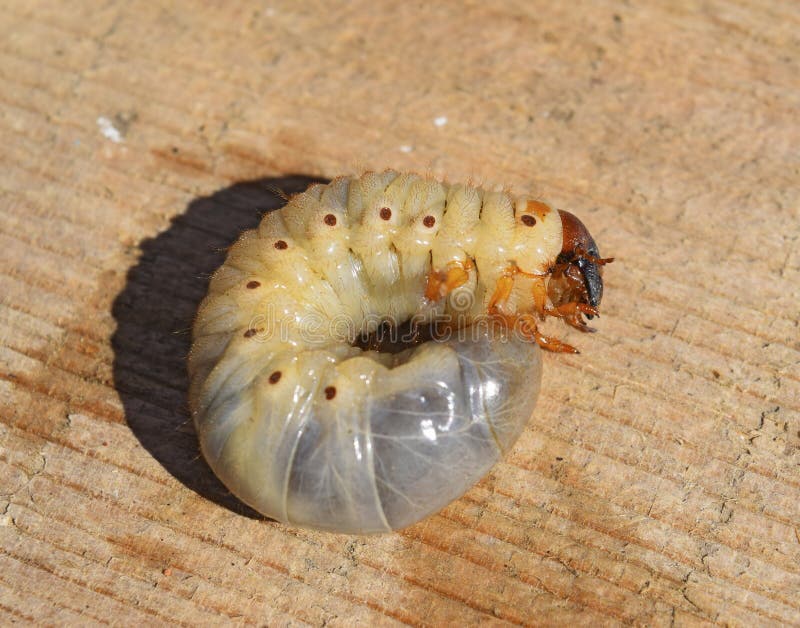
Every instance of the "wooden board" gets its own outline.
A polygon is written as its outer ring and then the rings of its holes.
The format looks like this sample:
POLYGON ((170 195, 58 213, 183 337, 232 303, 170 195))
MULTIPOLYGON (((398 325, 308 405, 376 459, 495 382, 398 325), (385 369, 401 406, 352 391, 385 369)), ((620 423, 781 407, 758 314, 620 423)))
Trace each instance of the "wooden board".
POLYGON ((294 3, 63 2, 22 0, 2 3, 0 31, 0 623, 133 623, 310 625, 703 624, 800 624, 800 39, 800 5, 739 0, 658 3, 594 2, 294 3), (389 166, 531 191, 585 219, 606 254, 618 257, 607 273, 603 315, 592 337, 551 327, 583 350, 580 356, 547 355, 542 397, 528 428, 507 460, 445 511, 399 534, 351 537, 301 531, 261 520, 226 493, 201 460, 185 407, 187 331, 209 274, 239 230, 279 203, 265 183, 296 192, 311 178, 389 166))

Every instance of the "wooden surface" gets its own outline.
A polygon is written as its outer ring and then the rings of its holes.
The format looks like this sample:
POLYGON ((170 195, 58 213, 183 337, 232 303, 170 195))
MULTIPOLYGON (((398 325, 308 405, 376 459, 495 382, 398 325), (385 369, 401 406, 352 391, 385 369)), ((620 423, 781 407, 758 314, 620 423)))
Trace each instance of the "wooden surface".
POLYGON ((0 9, 0 623, 257 623, 273 625, 681 624, 800 625, 800 38, 800 9, 795 2, 732 1, 432 3, 268 3, 70 2, 18 0, 0 9), (223 248, 278 201, 265 182, 296 192, 311 178, 389 166, 532 191, 584 218, 612 264, 598 334, 587 336, 550 326, 584 351, 580 356, 547 355, 542 398, 528 428, 507 460, 444 512, 400 533, 377 537, 349 537, 301 531, 261 520, 229 496, 200 459, 185 407, 187 328, 223 248))

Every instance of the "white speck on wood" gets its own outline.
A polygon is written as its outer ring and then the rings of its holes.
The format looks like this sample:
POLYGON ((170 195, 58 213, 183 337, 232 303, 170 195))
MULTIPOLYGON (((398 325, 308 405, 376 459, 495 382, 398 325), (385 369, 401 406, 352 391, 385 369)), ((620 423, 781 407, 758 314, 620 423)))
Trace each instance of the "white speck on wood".
POLYGON ((96 119, 96 121, 101 133, 108 139, 115 143, 119 143, 123 141, 123 138, 120 130, 115 127, 112 121, 108 118, 101 116, 96 119))

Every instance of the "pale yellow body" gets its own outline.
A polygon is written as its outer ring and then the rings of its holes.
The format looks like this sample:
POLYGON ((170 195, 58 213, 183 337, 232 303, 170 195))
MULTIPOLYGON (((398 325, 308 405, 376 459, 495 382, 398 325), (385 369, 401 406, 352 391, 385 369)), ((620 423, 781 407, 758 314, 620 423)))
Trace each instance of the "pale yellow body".
MULTIPOLYGON (((207 295, 198 312, 189 364, 191 380, 190 400, 205 456, 233 493, 271 517, 310 526, 351 531, 375 531, 409 523, 401 515, 389 520, 379 504, 373 517, 381 524, 367 524, 363 507, 332 498, 346 513, 339 522, 325 523, 308 499, 291 500, 291 472, 284 467, 299 454, 296 432, 304 430, 310 412, 317 420, 327 413, 323 426, 347 416, 348 428, 337 436, 352 450, 353 433, 369 436, 371 428, 358 422, 369 417, 374 398, 414 394, 418 381, 465 377, 458 362, 462 344, 419 349, 404 358, 364 351, 351 345, 358 333, 375 331, 382 321, 428 320, 448 314, 464 328, 486 312, 499 278, 515 269, 514 289, 499 306, 506 313, 532 310, 532 283, 548 281, 548 272, 562 247, 562 225, 558 212, 524 197, 513 199, 510 194, 389 171, 336 179, 292 198, 284 208, 266 215, 257 229, 244 233, 230 251, 226 262, 212 277, 207 295), (454 266, 467 270, 468 278, 443 299, 425 299, 429 276, 454 266)), ((491 463, 511 444, 521 429, 516 411, 503 407, 496 424, 485 430, 494 439, 491 463)), ((529 343, 512 341, 513 347, 501 348, 505 359, 531 362, 514 367, 525 372, 538 391, 538 350, 529 343)), ((352 474, 353 494, 371 495, 380 489, 358 452, 352 462, 342 463, 352 474)), ((501 365, 502 377, 514 379, 501 365)), ((520 391, 507 392, 516 399, 520 391)))

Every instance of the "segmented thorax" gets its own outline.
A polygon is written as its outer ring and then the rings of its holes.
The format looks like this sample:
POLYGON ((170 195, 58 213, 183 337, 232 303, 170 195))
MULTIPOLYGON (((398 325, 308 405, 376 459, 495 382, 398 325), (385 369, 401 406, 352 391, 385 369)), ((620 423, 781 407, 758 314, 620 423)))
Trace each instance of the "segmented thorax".
POLYGON ((204 455, 220 478, 241 499, 271 518, 306 526, 348 532, 381 532, 411 524, 462 494, 513 444, 531 413, 538 389, 541 367, 536 345, 476 322, 485 314, 497 281, 512 265, 522 274, 502 306, 509 312, 531 308, 530 282, 544 281, 561 248, 561 223, 557 211, 530 199, 388 171, 331 181, 292 198, 284 208, 266 215, 257 229, 246 232, 231 249, 224 265, 214 275, 194 325, 194 342, 190 358, 191 404, 204 455), (356 344, 357 337, 414 321, 420 324, 450 316, 450 336, 393 354, 366 350, 356 344), (425 298, 431 276, 452 268, 466 273, 459 285, 441 299, 425 298))

